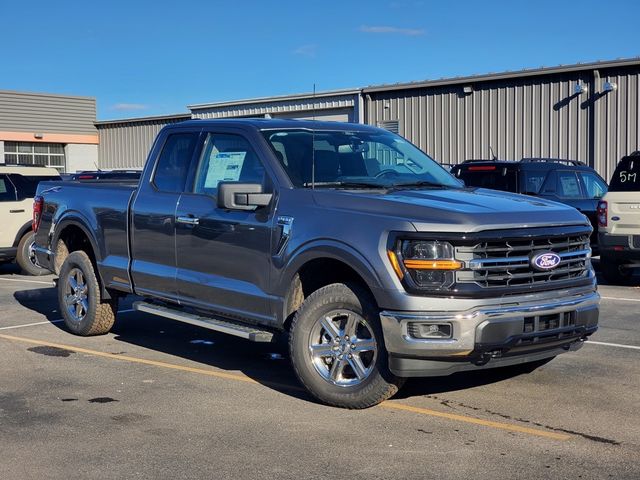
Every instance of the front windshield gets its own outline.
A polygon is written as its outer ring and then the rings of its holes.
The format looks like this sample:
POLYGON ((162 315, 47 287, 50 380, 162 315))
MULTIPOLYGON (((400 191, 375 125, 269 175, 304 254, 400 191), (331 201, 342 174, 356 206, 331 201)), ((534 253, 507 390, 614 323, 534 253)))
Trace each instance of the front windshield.
POLYGON ((295 187, 312 187, 320 188, 341 187, 374 187, 387 188, 407 186, 426 186, 460 188, 462 184, 427 155, 401 137, 390 132, 382 131, 340 131, 289 129, 267 130, 262 132, 270 144, 295 187))

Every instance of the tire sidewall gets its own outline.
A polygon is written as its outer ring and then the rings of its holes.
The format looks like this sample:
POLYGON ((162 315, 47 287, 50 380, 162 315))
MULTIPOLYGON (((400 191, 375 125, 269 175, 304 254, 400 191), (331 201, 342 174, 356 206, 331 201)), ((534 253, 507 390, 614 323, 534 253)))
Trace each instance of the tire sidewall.
POLYGON ((357 286, 341 284, 332 284, 317 291, 308 298, 296 315, 292 327, 290 345, 290 353, 297 375, 308 390, 314 395, 327 403, 342 406, 345 401, 355 401, 359 398, 367 397, 372 391, 378 389, 381 383, 394 383, 398 380, 388 371, 388 358, 384 344, 384 340, 378 312, 374 301, 357 286), (377 354, 374 368, 367 378, 360 384, 352 386, 340 386, 329 383, 317 372, 309 356, 308 347, 309 336, 317 320, 330 312, 337 310, 344 310, 351 311, 363 317, 373 332, 377 345, 377 354))
POLYGON ((32 276, 40 276, 49 272, 47 270, 32 263, 30 258, 29 249, 35 238, 35 234, 32 232, 27 232, 21 239, 18 246, 16 261, 23 271, 32 276))
POLYGON ((77 251, 72 253, 67 257, 60 270, 58 285, 58 297, 59 307, 64 319, 66 327, 74 333, 80 335, 87 335, 93 325, 97 312, 97 307, 100 303, 100 291, 93 267, 89 258, 84 251, 77 251), (65 292, 70 272, 75 268, 79 269, 84 275, 87 287, 87 294, 88 310, 84 318, 79 322, 75 320, 68 311, 65 302, 65 292))

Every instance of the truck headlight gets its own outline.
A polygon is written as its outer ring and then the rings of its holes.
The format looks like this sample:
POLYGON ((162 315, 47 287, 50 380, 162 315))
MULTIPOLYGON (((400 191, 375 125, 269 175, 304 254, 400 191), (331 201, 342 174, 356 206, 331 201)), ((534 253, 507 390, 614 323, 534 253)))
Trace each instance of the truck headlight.
POLYGON ((454 248, 449 242, 418 240, 401 240, 396 244, 394 249, 387 251, 390 261, 400 280, 404 279, 415 284, 417 288, 434 289, 447 289, 455 283, 455 271, 462 268, 462 263, 454 259, 454 248))

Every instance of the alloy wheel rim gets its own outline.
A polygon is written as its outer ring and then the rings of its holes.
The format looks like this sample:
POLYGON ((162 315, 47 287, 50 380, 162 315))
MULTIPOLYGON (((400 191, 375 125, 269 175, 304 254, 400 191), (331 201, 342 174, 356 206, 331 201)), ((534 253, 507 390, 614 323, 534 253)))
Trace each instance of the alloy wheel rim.
POLYGON ((88 296, 88 287, 83 273, 79 268, 74 268, 69 273, 65 286, 64 303, 68 313, 74 321, 79 322, 83 320, 87 314, 89 309, 88 296))
POLYGON ((31 242, 28 248, 28 258, 31 264, 32 264, 37 267, 40 267, 37 262, 35 251, 35 241, 31 242))
POLYGON ((317 320, 309 335, 308 350, 311 362, 319 375, 330 384, 342 387, 356 386, 365 381, 370 375, 374 368, 378 352, 378 348, 375 336, 371 327, 362 316, 354 312, 346 310, 335 310, 324 315, 317 320))

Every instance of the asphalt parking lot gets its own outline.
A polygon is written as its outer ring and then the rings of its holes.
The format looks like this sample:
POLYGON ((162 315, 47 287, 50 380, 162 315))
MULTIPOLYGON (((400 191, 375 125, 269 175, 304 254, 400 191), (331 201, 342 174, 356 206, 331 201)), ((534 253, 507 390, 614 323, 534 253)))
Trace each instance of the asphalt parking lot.
POLYGON ((455 375, 447 378, 410 380, 396 398, 364 411, 339 410, 314 403, 297 384, 283 346, 254 344, 203 329, 131 311, 125 302, 113 331, 104 337, 81 338, 68 333, 60 320, 52 277, 23 277, 13 265, 0 266, 0 477, 8 479, 63 478, 346 478, 565 478, 569 479, 640 478, 640 281, 637 287, 602 286, 601 329, 577 352, 565 354, 529 373, 510 369, 455 375))

